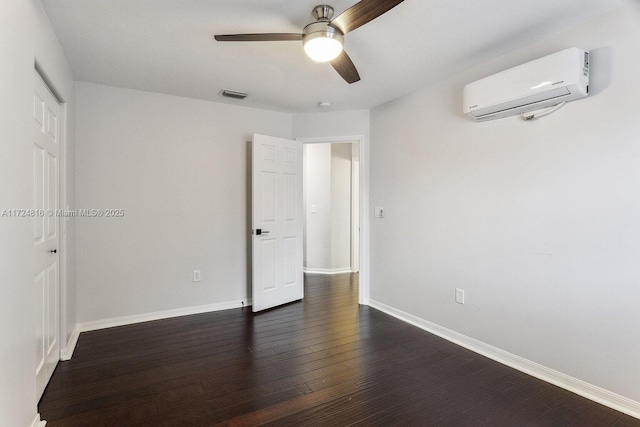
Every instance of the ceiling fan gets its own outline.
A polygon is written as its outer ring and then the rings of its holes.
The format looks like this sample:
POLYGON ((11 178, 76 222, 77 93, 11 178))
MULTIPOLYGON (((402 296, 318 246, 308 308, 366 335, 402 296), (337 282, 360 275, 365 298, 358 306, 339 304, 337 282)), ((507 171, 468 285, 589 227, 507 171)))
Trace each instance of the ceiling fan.
POLYGON ((247 34, 214 35, 216 41, 240 41, 244 42, 267 41, 302 41, 305 52, 312 59, 318 62, 330 62, 333 67, 344 80, 350 84, 354 83, 360 80, 357 69, 343 48, 344 40, 344 35, 377 18, 405 0, 362 0, 349 8, 333 20, 334 8, 328 5, 317 5, 312 12, 316 20, 305 27, 302 33, 269 33, 247 34))

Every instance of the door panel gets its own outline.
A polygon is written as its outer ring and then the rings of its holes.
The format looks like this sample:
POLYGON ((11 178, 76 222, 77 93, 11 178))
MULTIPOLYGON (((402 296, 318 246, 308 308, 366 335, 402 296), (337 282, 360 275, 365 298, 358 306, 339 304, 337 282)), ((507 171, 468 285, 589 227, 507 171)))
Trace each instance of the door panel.
POLYGON ((276 260, 277 258, 276 253, 277 249, 275 240, 270 238, 268 239, 262 239, 260 243, 263 256, 262 257, 262 291, 270 291, 276 289, 276 273, 277 267, 276 260))
POLYGON ((284 181, 283 190, 283 203, 284 205, 283 220, 288 222, 297 221, 297 207, 298 203, 296 189, 297 191, 297 176, 290 174, 284 174, 283 177, 284 181))
MULTIPOLYGON (((45 166, 45 158, 46 154, 45 149, 35 144, 33 148, 34 152, 34 208, 38 211, 44 211, 45 207, 45 191, 43 185, 45 180, 44 176, 45 166)), ((45 232, 44 222, 37 217, 34 221, 34 243, 36 244, 44 242, 45 232)))
POLYGON ((38 398, 41 396, 59 360, 59 228, 57 211, 59 206, 59 128, 60 106, 38 74, 34 70, 33 116, 34 120, 33 147, 33 174, 34 266, 35 299, 33 308, 36 313, 36 353, 37 359, 35 369, 38 398))
POLYGON ((263 225, 272 224, 276 221, 276 181, 277 177, 275 172, 262 172, 262 203, 260 216, 261 216, 263 225))
POLYGON ((290 286, 295 286, 297 278, 296 273, 296 251, 298 238, 294 236, 295 237, 287 237, 283 238, 283 250, 284 258, 283 262, 284 268, 284 279, 283 284, 285 287, 290 286))
POLYGON ((253 248, 252 271, 253 311, 259 311, 303 298, 302 249, 302 235, 303 231, 302 212, 302 144, 294 141, 254 134, 253 144, 252 195, 253 248))
POLYGON ((46 169, 48 173, 45 185, 47 185, 46 204, 47 213, 48 212, 54 213, 51 215, 45 215, 46 221, 46 237, 50 242, 57 237, 58 229, 57 231, 58 222, 55 213, 58 206, 58 159, 52 155, 49 151, 47 155, 46 169))

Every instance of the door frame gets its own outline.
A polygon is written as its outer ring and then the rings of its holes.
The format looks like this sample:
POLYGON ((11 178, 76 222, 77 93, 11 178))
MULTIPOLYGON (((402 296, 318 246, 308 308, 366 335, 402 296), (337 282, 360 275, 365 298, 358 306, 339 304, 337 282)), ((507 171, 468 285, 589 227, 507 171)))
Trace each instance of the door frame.
POLYGON ((329 143, 357 143, 359 148, 359 171, 358 175, 359 181, 359 215, 358 215, 360 227, 359 244, 359 304, 364 305, 369 305, 370 286, 369 265, 370 254, 369 241, 369 160, 369 150, 368 139, 363 135, 353 135, 349 136, 313 137, 295 138, 304 144, 329 143))
MULTIPOLYGON (((59 232, 59 262, 58 283, 59 287, 58 314, 58 331, 60 343, 59 360, 69 360, 73 349, 69 350, 69 344, 67 326, 68 310, 67 303, 68 261, 68 221, 74 218, 59 216, 58 220, 59 232)), ((69 200, 67 174, 68 166, 68 144, 69 116, 68 105, 47 74, 36 60, 34 68, 60 106, 59 139, 59 162, 58 178, 59 204, 58 209, 69 211, 69 200)))

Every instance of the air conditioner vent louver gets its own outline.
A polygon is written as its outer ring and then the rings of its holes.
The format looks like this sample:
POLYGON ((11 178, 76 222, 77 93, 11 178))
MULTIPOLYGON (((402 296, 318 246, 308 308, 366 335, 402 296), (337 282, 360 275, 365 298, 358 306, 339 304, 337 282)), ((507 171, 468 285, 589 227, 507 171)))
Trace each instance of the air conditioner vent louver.
POLYGON ((544 108, 538 106, 544 103, 557 101, 558 103, 571 94, 566 87, 563 87, 544 94, 533 95, 515 100, 509 101, 499 105, 485 109, 480 109, 473 111, 472 115, 476 120, 486 119, 497 114, 508 112, 515 110, 514 114, 518 114, 521 112, 531 111, 533 109, 544 108))
POLYGON ((224 89, 219 93, 224 97, 241 100, 245 99, 248 95, 247 93, 237 91, 227 90, 224 89))

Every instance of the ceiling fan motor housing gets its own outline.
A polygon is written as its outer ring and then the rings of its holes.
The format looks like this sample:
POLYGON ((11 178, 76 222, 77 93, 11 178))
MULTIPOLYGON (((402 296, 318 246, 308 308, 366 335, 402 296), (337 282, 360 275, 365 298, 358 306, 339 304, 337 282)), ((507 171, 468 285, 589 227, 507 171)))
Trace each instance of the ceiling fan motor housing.
POLYGON ((335 27, 330 24, 330 21, 334 14, 334 8, 328 5, 317 5, 313 11, 313 15, 316 19, 316 21, 306 26, 303 31, 303 43, 314 38, 320 37, 337 39, 342 45, 344 41, 343 33, 335 27))
POLYGON ((303 42, 317 37, 334 38, 340 41, 341 44, 343 44, 344 39, 341 31, 334 27, 328 22, 319 21, 310 24, 305 27, 303 31, 303 42))
POLYGON ((312 13, 316 20, 323 21, 329 21, 333 18, 334 14, 334 8, 328 5, 319 5, 314 8, 314 9, 312 13))

